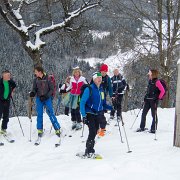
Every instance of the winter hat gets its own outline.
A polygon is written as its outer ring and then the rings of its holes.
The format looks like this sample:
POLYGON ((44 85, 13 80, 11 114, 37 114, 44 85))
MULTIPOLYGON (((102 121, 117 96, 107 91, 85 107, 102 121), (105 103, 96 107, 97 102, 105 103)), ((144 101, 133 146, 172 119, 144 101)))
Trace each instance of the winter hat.
POLYGON ((100 68, 100 72, 105 71, 103 72, 108 72, 108 66, 106 64, 102 64, 100 68))
POLYGON ((97 78, 98 77, 102 77, 102 74, 99 72, 95 72, 94 74, 93 72, 92 78, 93 76, 93 80, 97 78))

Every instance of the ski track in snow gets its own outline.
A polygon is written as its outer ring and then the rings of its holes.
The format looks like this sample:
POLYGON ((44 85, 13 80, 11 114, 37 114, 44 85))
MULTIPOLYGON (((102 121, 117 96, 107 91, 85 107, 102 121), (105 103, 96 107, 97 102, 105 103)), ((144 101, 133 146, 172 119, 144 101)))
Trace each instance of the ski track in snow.
MULTIPOLYGON (((158 119, 159 119, 157 135, 157 141, 154 140, 155 135, 147 132, 136 133, 135 131, 139 125, 141 116, 141 112, 134 125, 133 129, 130 128, 139 110, 130 111, 122 114, 125 124, 125 128, 131 152, 133 153, 127 153, 128 150, 122 125, 120 124, 121 132, 124 143, 121 143, 118 127, 113 125, 117 123, 113 119, 108 127, 107 125, 107 133, 105 137, 96 140, 95 151, 103 156, 103 160, 81 159, 75 156, 77 152, 81 152, 85 150, 85 143, 88 133, 87 125, 85 126, 84 137, 81 137, 83 131, 71 131, 71 118, 64 115, 58 116, 58 120, 61 124, 63 131, 63 136, 61 142, 61 146, 55 148, 55 144, 58 140, 52 129, 51 135, 49 132, 51 127, 50 121, 46 114, 44 114, 44 126, 45 132, 40 145, 35 147, 34 143, 37 137, 36 126, 36 117, 33 117, 32 132, 32 142, 29 142, 29 119, 26 117, 19 117, 26 137, 23 137, 16 117, 10 119, 8 131, 12 133, 16 143, 8 143, 5 139, 1 138, 5 145, 0 148, 0 180, 30 180, 34 179, 39 180, 53 180, 57 179, 78 180, 84 179, 88 180, 92 179, 105 180, 137 180, 141 179, 150 180, 167 180, 171 179, 175 180, 179 180, 180 176, 180 148, 173 147, 174 115, 174 108, 170 109, 164 109, 158 108, 158 119), (68 136, 72 134, 72 138, 68 136)), ((147 127, 150 128, 152 118, 149 111, 147 118, 147 127)), ((110 114, 106 114, 107 120, 110 114)))

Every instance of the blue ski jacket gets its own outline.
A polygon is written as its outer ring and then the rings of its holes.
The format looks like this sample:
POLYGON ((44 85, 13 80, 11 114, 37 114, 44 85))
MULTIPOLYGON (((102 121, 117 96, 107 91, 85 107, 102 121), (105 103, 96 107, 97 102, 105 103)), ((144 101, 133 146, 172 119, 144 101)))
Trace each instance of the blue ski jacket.
POLYGON ((106 100, 102 86, 101 86, 98 88, 93 82, 90 86, 85 89, 80 101, 80 110, 82 117, 86 117, 86 113, 97 114, 97 115, 101 112, 108 109, 108 110, 112 110, 112 106, 106 104, 106 100))

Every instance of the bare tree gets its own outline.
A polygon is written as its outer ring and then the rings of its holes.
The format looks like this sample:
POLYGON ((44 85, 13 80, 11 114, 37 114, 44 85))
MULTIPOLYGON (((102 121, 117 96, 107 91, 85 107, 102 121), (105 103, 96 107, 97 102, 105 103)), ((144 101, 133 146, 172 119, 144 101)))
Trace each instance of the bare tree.
POLYGON ((101 1, 101 0, 74 1, 72 0, 46 0, 46 6, 48 10, 48 18, 50 22, 48 23, 51 25, 48 25, 33 23, 26 25, 25 20, 25 18, 23 14, 23 8, 32 4, 33 3, 34 4, 38 2, 38 0, 22 0, 18 3, 18 7, 16 6, 17 2, 15 4, 13 1, 9 0, 1 0, 0 5, 0 13, 4 19, 6 23, 18 33, 21 39, 23 48, 24 48, 33 61, 34 66, 41 66, 42 64, 42 58, 41 58, 43 51, 42 53, 43 48, 46 44, 46 43, 42 37, 48 34, 50 34, 58 30, 59 30, 65 29, 69 31, 67 32, 75 30, 71 27, 71 25, 75 19, 79 17, 84 13, 87 11, 100 5, 101 1), (64 12, 64 16, 59 20, 59 22, 54 23, 53 14, 51 7, 52 3, 60 3, 64 12))
MULTIPOLYGON (((132 34, 137 42, 142 45, 140 51, 147 51, 151 54, 155 47, 157 49, 157 53, 159 57, 160 67, 160 72, 162 77, 166 80, 167 84, 167 88, 170 89, 170 83, 172 74, 174 71, 174 60, 173 56, 176 49, 178 45, 178 42, 180 38, 180 27, 179 23, 180 19, 180 0, 128 0, 124 1, 120 0, 112 0, 113 5, 116 6, 117 11, 112 13, 115 18, 123 19, 124 18, 131 20, 137 21, 141 21, 144 27, 152 31, 156 36, 154 37, 150 37, 152 41, 151 48, 146 49, 148 47, 141 42, 133 33, 131 33, 131 29, 124 26, 121 28, 125 30, 124 31, 132 34)), ((163 107, 168 107, 169 103, 170 95, 170 91, 168 91, 166 96, 163 102, 163 107)))

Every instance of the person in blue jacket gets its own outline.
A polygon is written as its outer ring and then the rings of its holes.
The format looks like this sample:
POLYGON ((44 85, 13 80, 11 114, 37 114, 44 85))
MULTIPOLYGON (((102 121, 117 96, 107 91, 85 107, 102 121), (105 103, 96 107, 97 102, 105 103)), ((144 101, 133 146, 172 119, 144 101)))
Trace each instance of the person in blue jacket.
POLYGON ((102 76, 100 72, 97 72, 93 74, 93 82, 90 86, 85 89, 83 94, 81 98, 80 105, 80 111, 83 118, 83 123, 87 125, 88 125, 89 131, 88 140, 87 138, 86 144, 86 148, 84 156, 90 157, 95 153, 94 146, 95 142, 95 138, 97 134, 98 130, 100 126, 100 121, 103 116, 104 116, 104 110, 108 109, 110 110, 113 108, 112 107, 106 104, 106 99, 105 99, 103 87, 101 86, 102 80, 102 76))

